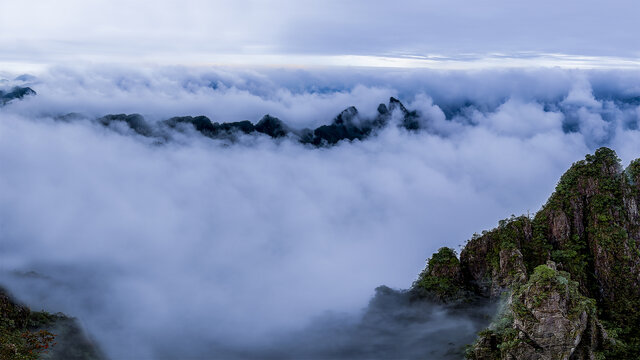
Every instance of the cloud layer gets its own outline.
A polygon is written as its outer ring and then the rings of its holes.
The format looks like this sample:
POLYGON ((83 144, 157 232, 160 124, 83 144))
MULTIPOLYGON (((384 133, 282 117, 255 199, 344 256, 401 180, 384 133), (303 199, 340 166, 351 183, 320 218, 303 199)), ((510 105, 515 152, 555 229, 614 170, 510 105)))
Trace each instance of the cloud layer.
POLYGON ((440 246, 458 247, 475 232, 492 227, 501 218, 538 209, 569 165, 600 145, 612 146, 626 163, 640 155, 640 90, 637 72, 606 71, 522 70, 471 72, 339 69, 322 71, 159 68, 136 70, 119 68, 53 69, 34 78, 7 76, 2 86, 31 86, 39 95, 10 103, 0 109, 0 281, 33 306, 76 315, 112 358, 156 358, 172 343, 172 350, 214 353, 221 343, 228 349, 277 342, 270 334, 304 329, 312 319, 328 311, 357 315, 380 284, 406 289, 424 265, 424 260, 440 246), (411 132, 392 124, 365 141, 343 142, 328 148, 312 148, 288 139, 274 140, 266 136, 241 136, 236 143, 212 140, 193 132, 174 133, 174 141, 160 143, 127 130, 107 128, 92 120, 108 113, 140 113, 153 124, 176 115, 205 115, 216 121, 258 120, 268 112, 297 128, 325 125, 347 106, 354 105, 367 116, 391 95, 420 113, 421 130, 411 132), (83 113, 87 118, 65 123, 54 118, 70 112, 83 113), (41 276, 23 276, 33 270, 41 276))
POLYGON ((69 61, 105 59, 132 61, 146 60, 164 63, 216 63, 237 60, 239 55, 254 63, 263 64, 265 55, 278 55, 281 63, 290 63, 289 55, 367 55, 453 56, 459 58, 472 58, 478 54, 519 54, 523 56, 544 53, 637 58, 640 45, 636 35, 639 29, 635 16, 638 6, 633 0, 611 0, 604 7, 597 1, 558 1, 543 0, 532 3, 492 0, 476 4, 460 0, 449 1, 433 0, 402 0, 392 6, 382 1, 325 1, 321 2, 280 0, 267 4, 253 0, 211 2, 202 0, 177 1, 173 0, 128 2, 120 0, 84 2, 76 0, 65 0, 54 3, 38 0, 27 4, 20 2, 3 2, 0 6, 0 46, 3 50, 0 61, 34 62, 69 61))

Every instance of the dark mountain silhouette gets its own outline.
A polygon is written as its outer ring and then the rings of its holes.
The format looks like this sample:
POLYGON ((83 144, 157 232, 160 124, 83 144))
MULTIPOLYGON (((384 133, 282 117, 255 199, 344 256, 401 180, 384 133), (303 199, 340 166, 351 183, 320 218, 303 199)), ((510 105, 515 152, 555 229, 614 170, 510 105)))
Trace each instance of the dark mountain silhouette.
POLYGON ((186 127, 191 127, 204 136, 214 139, 236 140, 239 134, 263 134, 273 138, 291 137, 302 143, 317 146, 327 146, 336 144, 341 141, 363 140, 375 134, 376 131, 388 125, 390 120, 394 113, 399 117, 399 126, 403 127, 408 130, 416 130, 420 129, 419 114, 415 111, 410 111, 398 100, 392 97, 388 105, 380 104, 378 108, 378 114, 372 119, 362 117, 356 108, 352 106, 344 110, 335 117, 329 125, 323 125, 313 130, 309 129, 293 129, 278 118, 267 114, 255 124, 247 120, 236 122, 213 123, 207 116, 183 116, 175 117, 159 122, 157 130, 139 114, 110 114, 97 119, 98 123, 107 126, 120 122, 130 128, 137 134, 148 137, 167 137, 166 131, 162 131, 162 127, 174 130, 186 130, 186 127))
POLYGON ((13 87, 10 91, 6 92, 0 90, 0 106, 4 105, 14 100, 18 99, 22 99, 27 96, 33 96, 37 93, 32 89, 28 87, 13 87))

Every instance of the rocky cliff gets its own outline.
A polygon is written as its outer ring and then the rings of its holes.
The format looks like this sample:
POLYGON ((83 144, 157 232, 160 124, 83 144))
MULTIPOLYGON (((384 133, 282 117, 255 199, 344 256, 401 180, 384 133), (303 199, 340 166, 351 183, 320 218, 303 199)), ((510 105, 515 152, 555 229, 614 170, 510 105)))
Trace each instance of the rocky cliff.
POLYGON ((477 234, 465 245, 458 259, 452 249, 443 248, 431 258, 412 289, 415 293, 436 298, 443 302, 460 301, 473 301, 473 296, 487 298, 502 304, 501 309, 488 329, 481 332, 477 340, 467 351, 467 358, 475 359, 640 359, 640 226, 638 208, 640 197, 640 160, 633 161, 624 171, 615 152, 607 148, 600 148, 595 153, 576 163, 562 176, 554 192, 540 211, 533 216, 514 217, 501 221, 496 229, 477 234))
POLYGON ((33 360, 38 359, 61 360, 99 360, 104 358, 100 350, 92 343, 73 318, 69 318, 63 314, 52 314, 45 312, 35 312, 13 300, 4 289, 0 288, 0 360, 33 360))

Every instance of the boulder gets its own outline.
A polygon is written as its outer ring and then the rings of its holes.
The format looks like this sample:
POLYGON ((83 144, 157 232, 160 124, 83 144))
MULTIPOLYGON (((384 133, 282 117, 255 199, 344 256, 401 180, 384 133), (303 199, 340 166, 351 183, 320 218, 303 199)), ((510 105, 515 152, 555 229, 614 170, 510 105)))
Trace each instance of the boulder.
POLYGON ((607 337, 606 332, 598 320, 596 314, 596 301, 581 294, 577 282, 571 280, 570 275, 566 272, 556 270, 555 263, 550 263, 536 267, 528 282, 516 287, 499 317, 488 330, 483 331, 468 353, 468 359, 545 360, 594 359, 597 351, 607 337))

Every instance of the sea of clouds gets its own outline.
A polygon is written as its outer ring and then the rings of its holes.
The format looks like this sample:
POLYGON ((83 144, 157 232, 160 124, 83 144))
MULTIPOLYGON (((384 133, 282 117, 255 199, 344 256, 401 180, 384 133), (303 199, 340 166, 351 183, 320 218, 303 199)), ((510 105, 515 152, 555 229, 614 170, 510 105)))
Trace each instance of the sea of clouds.
MULTIPOLYGON (((225 356, 251 357, 262 352, 281 358, 282 353, 325 356, 335 334, 357 333, 359 317, 381 283, 397 289, 409 287, 432 253, 443 245, 458 249, 473 233, 492 228, 502 217, 537 212, 569 165, 603 145, 615 149, 625 165, 640 155, 640 71, 563 69, 449 71, 345 68, 327 69, 258 69, 252 70, 173 67, 128 68, 96 67, 56 67, 29 77, 0 72, 0 89, 30 85, 38 94, 0 107, 0 283, 30 306, 74 315, 111 359, 225 356), (386 103, 392 95, 420 114, 421 130, 408 131, 391 124, 364 141, 343 141, 335 146, 316 148, 288 139, 275 140, 263 135, 245 135, 233 143, 207 138, 195 132, 175 133, 171 141, 159 142, 123 129, 105 127, 91 120, 109 113, 141 113, 151 124, 178 115, 205 115, 216 121, 258 120, 267 112, 296 129, 327 124, 344 108, 355 105, 364 117, 375 115, 378 103, 386 103), (76 121, 59 121, 56 116, 73 112, 85 117, 76 121), (321 350, 304 352, 311 345, 321 350)), ((449 316, 440 308, 430 307, 419 326, 430 334, 436 324, 450 323, 472 335, 481 325, 464 316, 449 316)), ((373 352, 344 355, 371 357, 373 352)))

